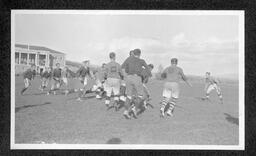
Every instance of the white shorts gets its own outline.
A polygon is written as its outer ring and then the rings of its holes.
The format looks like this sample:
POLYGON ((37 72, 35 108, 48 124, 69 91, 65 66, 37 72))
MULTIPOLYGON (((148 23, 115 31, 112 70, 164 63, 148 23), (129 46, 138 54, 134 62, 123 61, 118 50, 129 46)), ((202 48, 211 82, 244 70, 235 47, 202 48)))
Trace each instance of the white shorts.
POLYGON ((114 96, 115 95, 119 95, 120 93, 120 79, 114 78, 109 78, 105 81, 104 90, 105 90, 108 97, 110 97, 113 91, 114 96))
POLYGON ((61 83, 60 79, 56 78, 58 79, 54 78, 56 79, 53 78, 51 81, 52 86, 51 84, 51 89, 55 89, 53 88, 57 89, 55 88, 59 89, 61 84, 61 83))
POLYGON ((179 84, 176 82, 166 82, 164 85, 163 93, 162 96, 169 99, 171 98, 175 98, 178 99, 179 97, 179 84))
POLYGON ((213 84, 209 85, 207 89, 206 94, 211 94, 209 93, 213 90, 216 90, 217 94, 221 94, 221 90, 220 89, 217 85, 218 84, 213 84))
POLYGON ((66 77, 63 77, 62 80, 67 86, 68 82, 68 81, 66 77))

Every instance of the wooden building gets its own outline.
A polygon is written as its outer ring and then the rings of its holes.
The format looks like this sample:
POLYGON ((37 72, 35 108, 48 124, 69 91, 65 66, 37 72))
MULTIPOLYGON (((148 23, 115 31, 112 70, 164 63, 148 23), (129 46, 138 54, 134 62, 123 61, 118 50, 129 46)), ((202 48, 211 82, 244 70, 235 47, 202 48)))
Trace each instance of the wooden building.
POLYGON ((56 63, 60 63, 60 67, 62 68, 66 65, 65 60, 65 53, 64 53, 50 49, 45 47, 39 46, 29 45, 19 44, 15 44, 15 73, 18 74, 22 73, 23 72, 28 69, 31 65, 31 64, 35 64, 36 66, 36 70, 39 74, 40 73, 43 71, 44 71, 45 67, 50 67, 54 68, 56 64, 56 63))

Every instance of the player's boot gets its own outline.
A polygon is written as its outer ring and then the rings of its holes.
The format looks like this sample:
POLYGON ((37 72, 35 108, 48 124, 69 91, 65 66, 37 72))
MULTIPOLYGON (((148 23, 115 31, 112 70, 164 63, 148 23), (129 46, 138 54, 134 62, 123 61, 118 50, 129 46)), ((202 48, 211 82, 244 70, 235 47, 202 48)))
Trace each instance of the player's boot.
POLYGON ((160 108, 160 117, 164 117, 165 116, 164 109, 165 108, 160 108))
POLYGON ((125 102, 126 99, 125 96, 121 95, 123 96, 120 96, 120 100, 124 102, 125 102))
POLYGON ((79 97, 78 96, 77 101, 82 101, 81 97, 79 97))
POLYGON ((27 89, 28 88, 23 88, 20 93, 22 95, 24 95, 24 93, 27 89))
POLYGON ((101 99, 101 97, 98 93, 96 96, 96 99, 101 99))
POLYGON ((173 109, 171 110, 172 109, 168 109, 166 113, 167 115, 172 117, 173 115, 173 109))
POLYGON ((128 111, 126 109, 123 114, 126 119, 131 119, 131 116, 130 116, 128 111))

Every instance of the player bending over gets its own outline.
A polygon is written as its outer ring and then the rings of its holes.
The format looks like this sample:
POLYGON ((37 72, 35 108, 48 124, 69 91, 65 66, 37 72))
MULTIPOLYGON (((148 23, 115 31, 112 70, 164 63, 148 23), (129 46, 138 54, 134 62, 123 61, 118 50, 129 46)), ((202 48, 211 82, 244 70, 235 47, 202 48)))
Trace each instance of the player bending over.
POLYGON ((206 93, 206 98, 204 99, 209 99, 209 96, 212 90, 215 90, 216 91, 222 105, 223 103, 223 99, 220 87, 219 86, 219 81, 215 78, 210 75, 210 72, 206 72, 205 79, 205 89, 204 89, 206 93))
POLYGON ((30 68, 25 71, 23 75, 24 79, 24 83, 25 87, 21 90, 21 95, 23 95, 23 94, 28 88, 31 84, 31 80, 34 79, 34 78, 36 74, 35 67, 36 67, 33 63, 30 68))
POLYGON ((166 79, 164 80, 166 81, 164 84, 163 95, 162 93, 163 98, 161 103, 160 106, 160 112, 161 117, 164 117, 165 113, 165 108, 168 104, 169 106, 169 107, 166 113, 169 116, 173 116, 173 112, 177 101, 179 97, 179 91, 180 93, 179 84, 180 79, 184 80, 188 85, 192 87, 192 85, 188 82, 186 77, 183 72, 182 68, 181 68, 177 66, 178 62, 178 59, 176 58, 172 58, 171 61, 171 66, 167 67, 163 72, 161 76, 166 79))
POLYGON ((95 91, 96 93, 96 97, 97 99, 101 99, 103 94, 104 94, 104 84, 106 77, 106 65, 107 64, 103 63, 101 68, 99 69, 98 70, 95 75, 96 80, 95 81, 96 84, 93 86, 92 91, 95 91))
POLYGON ((81 101, 81 97, 82 97, 87 93, 90 88, 86 87, 88 86, 87 82, 89 77, 95 78, 94 77, 94 76, 91 70, 90 69, 89 64, 90 64, 89 60, 87 60, 83 62, 83 66, 81 66, 77 72, 77 76, 78 76, 80 81, 80 85, 78 87, 78 96, 77 100, 80 101, 81 101))
POLYGON ((52 91, 54 95, 56 95, 56 91, 60 89, 61 81, 61 75, 62 71, 60 67, 60 64, 58 63, 56 63, 56 68, 53 70, 52 75, 51 88, 49 92, 46 94, 48 95, 52 93, 52 91))
POLYGON ((106 66, 106 76, 107 78, 105 82, 104 89, 106 92, 107 98, 106 96, 105 104, 108 108, 110 104, 110 101, 112 93, 113 91, 114 99, 114 103, 113 105, 115 108, 116 111, 118 108, 118 103, 119 99, 121 78, 123 77, 123 74, 121 69, 121 65, 115 61, 116 57, 116 54, 113 52, 112 51, 109 55, 110 61, 106 66))
POLYGON ((48 84, 51 79, 51 74, 52 76, 51 69, 50 67, 46 67, 45 69, 47 69, 42 73, 41 78, 41 84, 39 89, 42 91, 44 91, 44 90, 48 85, 48 84))
MULTIPOLYGON (((146 110, 148 102, 150 97, 150 94, 148 89, 146 85, 148 82, 150 77, 152 76, 151 73, 146 73, 148 72, 143 68, 142 72, 141 73, 142 81, 143 85, 143 89, 146 100, 145 98, 144 103, 144 107, 146 110)), ((149 71, 151 72, 153 70, 154 66, 153 64, 149 64, 148 67, 149 67, 149 71)))

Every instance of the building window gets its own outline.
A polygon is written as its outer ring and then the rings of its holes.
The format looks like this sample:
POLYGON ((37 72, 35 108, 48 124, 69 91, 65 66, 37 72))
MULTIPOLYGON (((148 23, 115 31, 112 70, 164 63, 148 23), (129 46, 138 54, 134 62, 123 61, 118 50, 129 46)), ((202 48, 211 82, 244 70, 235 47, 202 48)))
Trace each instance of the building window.
POLYGON ((39 65, 41 66, 45 66, 46 60, 46 55, 39 55, 39 65))
POLYGON ((20 63, 26 65, 27 65, 27 55, 29 54, 25 53, 21 53, 21 58, 20 63))
POLYGON ((19 64, 19 53, 17 52, 15 52, 15 64, 19 64))
POLYGON ((37 55, 33 54, 29 54, 29 63, 30 65, 35 64, 35 56, 37 55))

